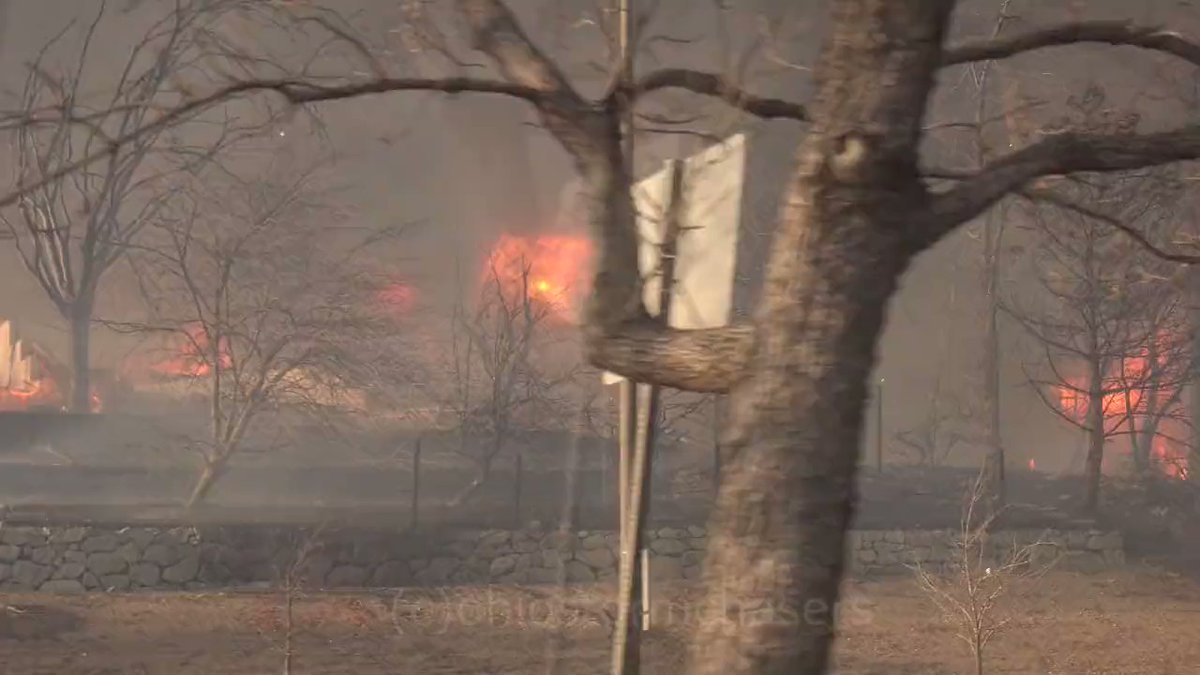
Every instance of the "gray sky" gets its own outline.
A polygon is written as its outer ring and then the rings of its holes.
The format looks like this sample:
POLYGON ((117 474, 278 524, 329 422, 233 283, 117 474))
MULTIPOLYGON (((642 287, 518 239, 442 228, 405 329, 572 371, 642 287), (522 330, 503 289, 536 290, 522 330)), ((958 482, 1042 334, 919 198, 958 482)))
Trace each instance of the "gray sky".
MULTIPOLYGON (((488 98, 392 95, 320 106, 319 113, 336 153, 338 180, 345 188, 340 197, 363 221, 382 225, 423 219, 425 224, 397 259, 397 269, 418 279, 445 274, 459 250, 471 255, 499 232, 578 230, 580 223, 556 221, 557 207, 572 178, 564 153, 535 126, 521 103, 488 98)), ((958 317, 952 356, 930 349, 931 333, 946 322, 948 288, 957 288, 962 304, 979 301, 972 240, 964 232, 923 256, 905 279, 904 290, 894 305, 883 347, 881 373, 901 391, 886 412, 885 425, 896 431, 912 419, 933 373, 951 358, 957 368, 970 369, 979 357, 968 340, 975 317, 958 317)), ((1180 120, 1180 105, 1156 95, 1171 90, 1168 80, 1184 70, 1164 68, 1165 59, 1133 50, 1084 47, 1013 59, 1000 72, 1029 96, 1058 102, 1094 79, 1147 114, 1150 127, 1180 120)), ((786 29, 780 48, 759 53, 750 72, 753 89, 805 101, 808 70, 822 37, 823 1, 743 0, 725 27, 735 36, 756 35, 765 26, 786 29)), ((98 0, 10 0, 0 56, 0 87, 18 88, 28 62, 38 48, 72 19, 96 12, 98 0)), ((647 69, 656 61, 723 68, 743 45, 723 43, 709 3, 695 0, 662 0, 662 16, 652 25, 678 38, 699 38, 694 44, 657 44, 641 65, 647 69)), ((1020 17, 1012 29, 1071 17, 1072 6, 1086 6, 1089 18, 1130 18, 1200 35, 1200 9, 1185 0, 1091 0, 1087 2, 1014 0, 1009 10, 1020 17)), ((583 21, 567 21, 575 28, 549 30, 565 17, 577 16, 587 0, 520 0, 517 5, 546 48, 568 60, 573 73, 583 72, 584 62, 597 57, 598 36, 583 21)), ((54 314, 33 281, 7 249, 0 249, 0 317, 14 317, 37 338, 57 347, 54 314)), ((100 73, 116 68, 148 15, 170 3, 148 0, 129 16, 113 15, 100 34, 89 70, 100 73)), ((963 117, 963 91, 972 87, 968 71, 947 71, 930 122, 963 117)), ((394 0, 344 0, 337 7, 364 11, 360 23, 379 38, 399 24, 394 0)), ((989 34, 1001 0, 965 1, 957 30, 966 35, 989 34)), ((674 137, 645 145, 643 166, 651 166, 679 146, 674 137)), ((1006 409, 1013 430, 1028 429, 1037 404, 1023 404, 1006 409)), ((1014 437, 1015 444, 1037 444, 1038 438, 1014 437)), ((1011 373, 1007 386, 1019 389, 1019 378, 1011 373)), ((0 105, 11 106, 11 94, 1 93, 0 105)), ((128 0, 113 0, 111 9, 119 11, 128 0)), ((104 363, 102 338, 96 365, 104 363)))

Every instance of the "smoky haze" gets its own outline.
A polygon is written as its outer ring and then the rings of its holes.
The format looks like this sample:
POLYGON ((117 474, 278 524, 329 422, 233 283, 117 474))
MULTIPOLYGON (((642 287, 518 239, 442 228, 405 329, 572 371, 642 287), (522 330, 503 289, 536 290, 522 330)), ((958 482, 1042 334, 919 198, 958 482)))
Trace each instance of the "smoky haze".
MULTIPOLYGON (((502 234, 529 235, 552 233, 584 236, 571 164, 524 104, 488 96, 386 95, 318 106, 313 120, 300 115, 281 121, 266 144, 270 153, 289 153, 297 165, 322 160, 336 204, 363 226, 380 228, 412 223, 402 241, 391 245, 396 277, 412 284, 433 304, 445 307, 476 279, 489 246, 502 234)), ((875 379, 882 381, 883 448, 892 460, 905 450, 893 436, 919 423, 935 386, 964 395, 979 386, 979 331, 982 296, 978 226, 965 228, 922 256, 905 277, 890 313, 875 379)), ((741 2, 724 17, 705 2, 662 0, 646 30, 674 38, 647 43, 637 66, 679 63, 739 73, 753 90, 804 101, 812 89, 808 70, 823 35, 825 3, 741 2), (778 25, 786 30, 770 48, 752 49, 753 38, 778 25)), ((1175 72, 1153 56, 1133 61, 1110 57, 1112 67, 1098 73, 1093 60, 1103 47, 1081 47, 1056 56, 1051 70, 1040 56, 1019 57, 1003 65, 1000 77, 1025 97, 1054 105, 1098 80, 1122 103, 1140 110, 1151 128, 1183 120, 1185 104, 1145 93, 1175 72)), ((1047 412, 1025 381, 1030 349, 1014 326, 1003 326, 1004 374, 1003 438, 1013 456, 1034 458, 1049 470, 1067 468, 1079 435, 1047 412)), ((599 91, 608 80, 594 66, 606 57, 593 26, 599 17, 590 3, 528 1, 513 3, 547 50, 563 59, 585 90, 599 91)), ((5 107, 15 107, 27 66, 39 49, 73 20, 78 31, 94 16, 96 5, 64 1, 8 4, 0 79, 5 107)), ((66 347, 64 328, 39 288, 9 248, 0 249, 0 317, 13 319, 24 334, 61 354, 66 347)), ((133 36, 163 8, 160 4, 137 2, 110 9, 86 68, 99 82, 123 60, 133 36)), ((1090 18, 1135 18, 1142 22, 1196 25, 1195 14, 1168 0, 1137 4, 1112 0, 1087 3, 1090 18)), ((948 70, 929 122, 970 116, 976 87, 969 68, 948 70)), ((685 134, 647 133, 639 141, 638 174, 649 174, 666 158, 693 151, 709 141, 685 134)), ((362 1, 335 6, 373 39, 386 39, 402 20, 394 2, 362 1)), ((705 118, 691 125, 719 135, 737 128, 737 122, 686 95, 669 95, 650 113, 666 116, 685 110, 705 112, 705 118)), ((93 348, 96 368, 114 368, 136 344, 98 327, 93 348)), ((988 35, 996 19, 991 2, 963 2, 957 29, 960 35, 988 35)), ((120 314, 133 299, 117 268, 102 300, 100 314, 120 314)), ((929 151, 932 161, 961 164, 969 141, 947 134, 929 151)), ((1019 2, 1021 21, 1031 25, 1070 16, 1070 8, 1019 2)), ((785 121, 755 125, 753 133, 793 143, 798 130, 785 121)), ((385 57, 408 69, 411 56, 396 48, 385 57)), ((864 440, 873 453, 877 430, 872 423, 864 440)), ((967 451, 954 461, 972 465, 979 457, 967 451)), ((69 63, 72 40, 57 48, 69 63)))

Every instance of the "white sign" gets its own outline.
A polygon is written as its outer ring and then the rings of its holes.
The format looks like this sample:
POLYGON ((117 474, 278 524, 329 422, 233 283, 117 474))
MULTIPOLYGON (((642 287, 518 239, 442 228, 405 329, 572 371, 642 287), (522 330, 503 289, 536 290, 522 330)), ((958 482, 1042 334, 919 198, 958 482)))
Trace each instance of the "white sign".
MULTIPOLYGON (((745 166, 745 136, 738 134, 683 161, 681 220, 677 242, 668 326, 681 329, 718 328, 728 323, 731 310, 745 166)), ((661 292, 660 255, 672 185, 672 163, 668 162, 664 168, 634 186, 633 196, 638 215, 639 249, 639 269, 644 279, 643 300, 651 315, 658 315, 661 292)), ((622 376, 607 372, 602 375, 604 384, 620 383, 622 376)))

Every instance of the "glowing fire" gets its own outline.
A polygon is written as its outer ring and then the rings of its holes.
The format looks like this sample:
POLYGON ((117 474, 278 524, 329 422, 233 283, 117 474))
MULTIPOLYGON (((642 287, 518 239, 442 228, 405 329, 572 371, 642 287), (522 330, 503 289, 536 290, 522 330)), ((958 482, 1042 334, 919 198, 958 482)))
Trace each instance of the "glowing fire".
MULTIPOLYGON (((150 366, 151 370, 161 375, 181 377, 202 377, 208 375, 212 370, 209 335, 200 324, 188 324, 183 330, 185 339, 181 348, 176 352, 150 366)), ((219 360, 221 369, 233 366, 227 342, 219 349, 219 360)))
POLYGON ((526 237, 503 235, 495 243, 486 261, 483 277, 484 283, 496 278, 506 296, 520 296, 523 292, 533 299, 546 304, 560 319, 573 320, 577 315, 580 302, 587 289, 593 252, 592 244, 587 238, 557 235, 526 237))
MULTIPOLYGON (((1160 412, 1170 403, 1171 391, 1159 390, 1152 399, 1139 383, 1145 382, 1149 363, 1148 357, 1124 359, 1121 375, 1105 378, 1103 385, 1102 409, 1108 432, 1117 433, 1129 431, 1129 419, 1143 423, 1152 402, 1160 412)), ((1185 480, 1188 476, 1188 454, 1185 446, 1171 438, 1186 436, 1186 430, 1177 430, 1184 433, 1173 433, 1180 424, 1167 414, 1159 420, 1159 434, 1152 439, 1150 451, 1151 460, 1166 476, 1185 480)), ((1066 383, 1058 388, 1058 405, 1063 414, 1080 423, 1085 422, 1088 410, 1087 378, 1069 378, 1066 383)))
POLYGON ((27 410, 44 406, 57 408, 62 406, 62 398, 51 380, 42 379, 30 382, 20 389, 0 388, 0 410, 7 411, 14 411, 27 410))
MULTIPOLYGON (((28 347, 26 342, 16 337, 10 321, 0 321, 0 411, 24 411, 37 408, 64 409, 66 401, 65 390, 56 385, 52 371, 62 376, 61 368, 56 370, 51 367, 50 358, 45 351, 35 347, 28 347)), ((100 412, 103 406, 99 395, 93 390, 91 397, 91 412, 100 412)))

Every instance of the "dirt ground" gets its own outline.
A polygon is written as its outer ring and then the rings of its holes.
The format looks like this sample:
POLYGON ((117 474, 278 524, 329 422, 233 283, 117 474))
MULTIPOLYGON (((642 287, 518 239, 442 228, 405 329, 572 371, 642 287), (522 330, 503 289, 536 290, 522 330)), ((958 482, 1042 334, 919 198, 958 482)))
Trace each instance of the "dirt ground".
MULTIPOLYGON (((607 587, 568 588, 565 605, 554 602, 552 589, 485 589, 407 590, 398 594, 312 594, 297 598, 293 609, 292 674, 389 673, 420 675, 563 673, 603 673, 607 663, 607 587)), ((0 613, 0 672, 15 675, 136 674, 255 675, 282 672, 288 632, 283 594, 142 594, 81 596, 5 595, 0 613)), ((1007 606, 1014 620, 988 650, 988 673, 1157 675, 1194 673, 1200 660, 1200 586, 1179 576, 1147 567, 1088 576, 1055 571, 1007 606)), ((963 645, 910 578, 848 584, 837 657, 840 674, 929 675, 971 673, 971 662, 963 645)), ((648 674, 681 672, 693 587, 660 587, 659 611, 645 649, 648 674)))

